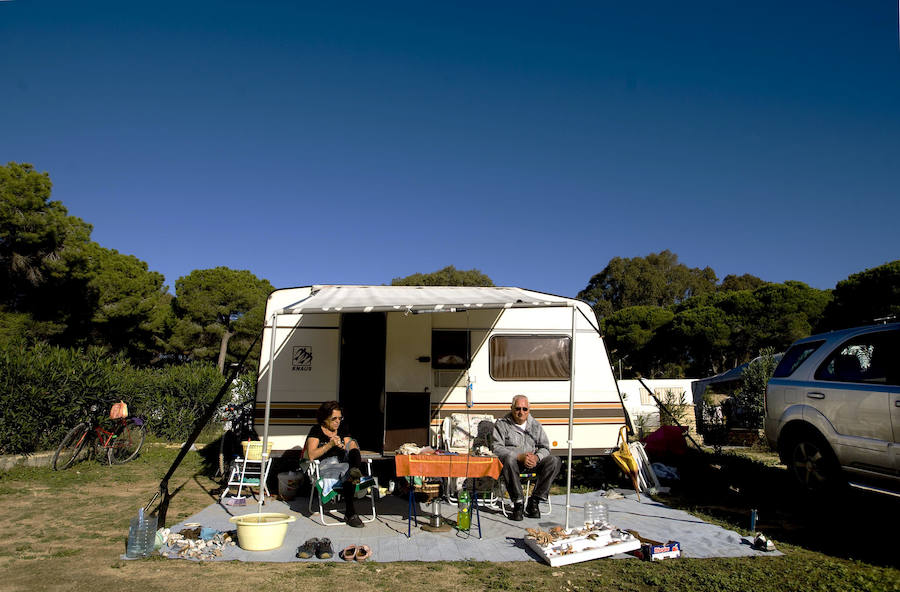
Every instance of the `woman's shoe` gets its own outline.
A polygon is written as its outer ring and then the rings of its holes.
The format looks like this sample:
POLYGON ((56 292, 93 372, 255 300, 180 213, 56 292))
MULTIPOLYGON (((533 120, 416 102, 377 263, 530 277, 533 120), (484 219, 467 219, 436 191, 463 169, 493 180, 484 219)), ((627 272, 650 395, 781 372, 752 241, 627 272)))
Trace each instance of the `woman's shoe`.
POLYGON ((351 545, 341 551, 340 555, 343 560, 347 561, 352 561, 356 559, 359 549, 356 545, 351 545))
POLYGON ((346 523, 350 526, 356 528, 361 528, 365 526, 358 514, 353 514, 346 519, 346 523))
POLYGON ((330 559, 333 555, 333 550, 330 539, 324 538, 319 540, 316 546, 316 557, 320 559, 330 559))
POLYGON ((371 556, 372 552, 370 547, 366 545, 358 546, 356 550, 355 560, 358 562, 363 562, 371 556))
POLYGON ((317 546, 319 542, 319 538, 313 538, 308 540, 302 545, 298 549, 296 556, 297 558, 306 559, 312 558, 316 554, 317 546))
POLYGON ((350 483, 357 484, 361 481, 362 477, 362 473, 360 469, 356 467, 354 467, 348 470, 347 479, 350 483))

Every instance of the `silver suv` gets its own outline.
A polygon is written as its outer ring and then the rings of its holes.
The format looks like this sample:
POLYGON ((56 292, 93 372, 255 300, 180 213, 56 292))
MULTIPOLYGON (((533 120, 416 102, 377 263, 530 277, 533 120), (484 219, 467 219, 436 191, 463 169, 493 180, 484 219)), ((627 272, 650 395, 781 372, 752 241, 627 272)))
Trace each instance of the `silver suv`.
POLYGON ((765 405, 765 431, 769 443, 778 450, 782 460, 800 483, 809 490, 820 490, 848 479, 853 486, 900 492, 900 322, 849 329, 808 337, 793 344, 784 355, 767 386, 765 405))

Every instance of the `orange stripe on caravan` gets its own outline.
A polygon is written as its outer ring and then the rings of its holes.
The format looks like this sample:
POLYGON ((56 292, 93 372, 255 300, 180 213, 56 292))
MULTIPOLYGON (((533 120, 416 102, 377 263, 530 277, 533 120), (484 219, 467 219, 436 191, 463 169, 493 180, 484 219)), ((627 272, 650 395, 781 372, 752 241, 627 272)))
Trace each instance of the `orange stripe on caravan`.
MULTIPOLYGON (((609 417, 607 418, 573 418, 573 424, 625 424, 625 417, 609 417)), ((568 425, 568 419, 543 419, 539 422, 544 425, 568 425)))
MULTIPOLYGON (((615 402, 598 402, 594 403, 574 403, 574 409, 612 409, 621 408, 621 403, 615 402)), ((531 409, 569 409, 569 403, 530 403, 531 409)), ((431 403, 432 410, 445 409, 467 409, 466 403, 431 403)), ((474 403, 473 408, 492 409, 509 409, 509 404, 505 403, 474 403)))

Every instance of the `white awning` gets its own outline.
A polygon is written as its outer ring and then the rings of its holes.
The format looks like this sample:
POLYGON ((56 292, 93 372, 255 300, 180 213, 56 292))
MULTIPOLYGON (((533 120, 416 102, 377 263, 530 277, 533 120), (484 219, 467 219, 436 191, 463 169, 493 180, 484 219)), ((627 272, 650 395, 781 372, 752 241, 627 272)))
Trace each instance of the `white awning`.
POLYGON ((450 312, 477 309, 492 309, 538 307, 563 307, 576 305, 576 301, 557 296, 511 287, 459 287, 437 286, 368 286, 325 285, 313 287, 310 297, 278 310, 277 314, 297 314, 369 312, 450 312))

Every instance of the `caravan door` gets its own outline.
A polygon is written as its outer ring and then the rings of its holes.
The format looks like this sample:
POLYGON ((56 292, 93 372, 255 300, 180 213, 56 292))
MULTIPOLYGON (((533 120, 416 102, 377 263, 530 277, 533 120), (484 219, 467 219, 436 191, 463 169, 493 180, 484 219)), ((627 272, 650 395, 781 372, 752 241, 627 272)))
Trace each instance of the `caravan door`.
POLYGON ((384 430, 383 398, 385 377, 386 321, 384 313, 346 313, 341 315, 339 402, 343 407, 349 433, 355 438, 362 450, 381 452, 384 430))

